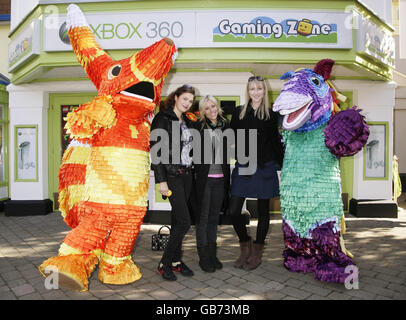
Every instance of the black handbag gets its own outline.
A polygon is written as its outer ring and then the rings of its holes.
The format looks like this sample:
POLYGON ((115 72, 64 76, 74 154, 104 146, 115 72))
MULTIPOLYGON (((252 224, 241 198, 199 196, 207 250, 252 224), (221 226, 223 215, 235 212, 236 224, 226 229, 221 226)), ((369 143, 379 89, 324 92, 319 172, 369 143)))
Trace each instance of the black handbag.
POLYGON ((157 234, 153 234, 152 237, 151 249, 154 251, 166 250, 165 249, 167 244, 169 240, 171 230, 169 226, 165 225, 160 228, 157 234), (169 234, 161 234, 161 230, 164 228, 168 228, 169 230, 169 234))

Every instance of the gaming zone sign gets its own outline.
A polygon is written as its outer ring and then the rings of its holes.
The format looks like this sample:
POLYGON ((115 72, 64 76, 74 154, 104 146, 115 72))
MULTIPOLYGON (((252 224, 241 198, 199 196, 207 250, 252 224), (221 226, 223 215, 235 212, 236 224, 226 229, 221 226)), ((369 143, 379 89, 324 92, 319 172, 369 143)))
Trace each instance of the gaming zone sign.
POLYGON ((319 36, 325 37, 319 41, 321 42, 332 43, 337 43, 337 24, 325 24, 321 25, 316 21, 314 22, 308 19, 296 20, 284 20, 283 23, 277 23, 272 19, 268 17, 259 17, 255 20, 248 23, 234 23, 230 25, 229 20, 225 19, 220 22, 214 33, 214 41, 230 41, 226 39, 229 39, 234 42, 238 39, 242 41, 248 41, 247 37, 250 35, 252 36, 249 41, 255 42, 260 41, 275 41, 294 42, 295 39, 298 42, 315 42, 319 36), (299 35, 303 36, 304 38, 297 36, 299 35))
MULTIPOLYGON (((165 37, 172 38, 180 48, 212 47, 281 47, 304 48, 352 48, 352 14, 344 12, 294 11, 289 10, 237 11, 218 10, 214 11, 190 11, 186 11, 85 13, 89 25, 102 47, 106 49, 126 49, 143 48, 165 37)), ((70 51, 71 47, 67 33, 66 15, 44 16, 44 51, 70 51), (51 19, 59 22, 50 24, 51 19)))
POLYGON ((233 12, 224 12, 222 18, 220 17, 221 13, 217 13, 217 17, 207 14, 202 14, 201 20, 214 24, 214 26, 211 32, 213 46, 231 46, 274 47, 313 48, 352 48, 352 16, 344 12, 322 12, 300 11, 286 11, 240 12, 235 11, 233 12))

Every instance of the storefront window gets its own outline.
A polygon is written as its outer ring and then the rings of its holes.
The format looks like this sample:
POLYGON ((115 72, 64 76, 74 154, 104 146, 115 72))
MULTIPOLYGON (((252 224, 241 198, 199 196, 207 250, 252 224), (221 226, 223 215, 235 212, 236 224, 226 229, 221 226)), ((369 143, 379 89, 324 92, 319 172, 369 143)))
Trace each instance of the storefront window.
POLYGON ((66 118, 68 113, 78 108, 80 106, 77 104, 73 105, 61 105, 61 129, 62 127, 61 134, 61 157, 62 159, 63 155, 64 152, 67 148, 71 140, 67 131, 65 127, 66 123, 66 118))

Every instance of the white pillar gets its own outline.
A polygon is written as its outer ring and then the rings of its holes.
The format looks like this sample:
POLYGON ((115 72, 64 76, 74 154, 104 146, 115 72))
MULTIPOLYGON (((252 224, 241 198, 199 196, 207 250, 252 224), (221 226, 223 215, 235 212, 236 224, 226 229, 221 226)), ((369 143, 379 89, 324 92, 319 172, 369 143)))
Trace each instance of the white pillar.
POLYGON ((354 104, 358 105, 367 121, 378 122, 388 122, 388 132, 389 136, 386 140, 388 141, 388 153, 387 157, 388 163, 384 164, 388 167, 388 175, 387 179, 373 180, 368 180, 364 178, 364 152, 360 152, 354 156, 354 174, 353 197, 356 199, 380 199, 391 200, 392 196, 392 171, 393 149, 393 112, 395 104, 395 89, 396 85, 394 83, 374 82, 370 81, 359 84, 354 91, 354 104))
POLYGON ((10 196, 11 200, 42 200, 48 198, 48 105, 48 95, 43 91, 32 91, 24 90, 24 86, 18 86, 10 85, 6 88, 9 92, 9 117, 10 123, 9 127, 10 147, 9 153, 10 165, 10 196), (37 163, 38 169, 38 181, 32 182, 16 181, 15 172, 16 159, 15 158, 15 125, 34 125, 38 127, 37 133, 38 137, 37 151, 38 157, 37 163))

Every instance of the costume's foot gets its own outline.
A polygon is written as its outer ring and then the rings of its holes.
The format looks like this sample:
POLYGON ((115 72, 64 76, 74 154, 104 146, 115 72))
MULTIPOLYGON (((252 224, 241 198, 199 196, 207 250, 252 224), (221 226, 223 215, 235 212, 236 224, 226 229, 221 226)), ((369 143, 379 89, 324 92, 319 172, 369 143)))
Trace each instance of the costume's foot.
POLYGON ((296 253, 292 250, 291 249, 287 249, 283 251, 284 262, 284 266, 290 271, 294 272, 307 273, 314 272, 315 269, 317 264, 317 260, 316 257, 308 256, 301 255, 296 253))
POLYGON ((324 264, 317 267, 314 273, 315 279, 318 280, 326 282, 339 283, 345 283, 346 279, 353 274, 348 269, 346 273, 346 267, 337 265, 333 262, 329 262, 324 264))
POLYGON ((40 265, 39 270, 44 277, 48 277, 51 272, 58 272, 58 285, 73 291, 83 292, 88 290, 88 279, 93 271, 98 261, 97 255, 90 253, 88 254, 72 254, 64 256, 60 256, 49 258, 40 265))
POLYGON ((351 275, 351 270, 346 270, 346 266, 354 266, 351 256, 345 248, 343 240, 339 232, 334 232, 334 222, 328 222, 316 228, 311 233, 314 245, 318 248, 319 255, 321 258, 319 264, 316 268, 315 273, 315 278, 321 281, 339 283, 344 283, 347 278, 351 275))
POLYGON ((121 285, 128 284, 134 282, 138 280, 142 277, 142 273, 140 271, 139 266, 138 268, 130 258, 125 260, 119 264, 111 264, 103 260, 100 261, 99 268, 99 272, 98 277, 101 282, 108 284, 121 285))

